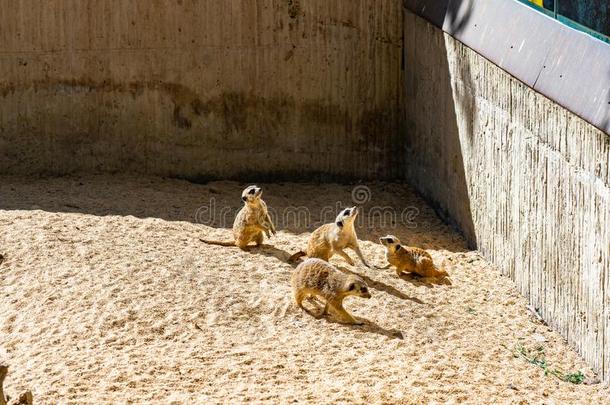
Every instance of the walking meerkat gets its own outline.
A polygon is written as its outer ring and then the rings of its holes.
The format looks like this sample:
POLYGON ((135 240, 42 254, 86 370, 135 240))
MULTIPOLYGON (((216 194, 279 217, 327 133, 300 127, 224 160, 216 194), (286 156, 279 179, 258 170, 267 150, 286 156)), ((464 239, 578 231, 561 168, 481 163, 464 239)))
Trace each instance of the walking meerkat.
POLYGON ((262 199, 262 188, 252 185, 244 189, 241 197, 245 204, 237 214, 233 226, 234 241, 221 241, 200 239, 203 243, 225 246, 236 246, 244 250, 250 242, 255 242, 257 246, 262 244, 265 236, 269 237, 276 234, 276 229, 268 213, 267 205, 262 199))
POLYGON ((428 252, 423 249, 412 247, 402 246, 399 239, 391 234, 380 238, 380 243, 388 249, 386 256, 389 263, 385 268, 395 266, 397 275, 400 277, 403 272, 412 272, 424 277, 444 277, 449 275, 446 271, 437 267, 433 262, 432 258, 428 252))
POLYGON ((303 307, 302 303, 305 298, 313 296, 323 298, 325 302, 325 306, 320 316, 324 315, 330 311, 337 320, 342 323, 361 325, 363 322, 357 320, 345 310, 342 303, 345 298, 349 296, 356 296, 369 299, 371 295, 366 284, 363 279, 354 275, 348 275, 341 272, 327 262, 317 258, 309 258, 298 265, 292 276, 292 283, 294 298, 297 305, 308 313, 309 311, 303 307))
POLYGON ((295 262, 304 255, 310 258, 318 258, 327 261, 335 254, 337 254, 344 258, 350 265, 354 266, 354 262, 350 257, 343 249, 348 248, 354 250, 364 265, 370 268, 370 266, 365 260, 359 247, 358 240, 354 226, 355 220, 358 214, 358 208, 354 206, 341 211, 336 218, 334 223, 325 224, 316 229, 309 238, 306 252, 300 251, 292 255, 288 261, 295 262))

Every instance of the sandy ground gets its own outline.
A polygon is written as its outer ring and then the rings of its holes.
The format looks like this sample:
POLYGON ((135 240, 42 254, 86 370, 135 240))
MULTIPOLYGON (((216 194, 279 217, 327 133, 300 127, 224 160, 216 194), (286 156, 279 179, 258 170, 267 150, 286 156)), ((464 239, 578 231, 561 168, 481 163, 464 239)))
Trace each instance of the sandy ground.
POLYGON ((375 205, 401 211, 408 207, 410 222, 400 218, 362 223, 357 227, 365 256, 377 265, 385 265, 383 248, 375 241, 383 234, 394 233, 408 244, 426 248, 450 272, 452 284, 432 284, 408 277, 399 280, 392 271, 349 266, 338 257, 331 261, 343 270, 361 274, 372 288, 372 299, 349 298, 345 303, 349 311, 366 322, 364 326, 343 326, 327 318, 316 319, 293 306, 289 280, 293 267, 285 262, 289 254, 304 247, 309 233, 340 206, 352 205, 351 186, 287 184, 264 185, 266 202, 276 210, 279 234, 268 242, 273 245, 250 252, 202 244, 198 237, 231 238, 222 217, 239 209, 242 184, 222 181, 199 186, 184 181, 137 177, 88 176, 53 179, 0 178, 0 251, 6 258, 0 266, 0 346, 12 363, 5 390, 11 393, 24 386, 32 389, 37 403, 210 403, 214 402, 407 403, 607 403, 610 392, 604 385, 575 385, 558 379, 513 353, 518 346, 543 353, 550 367, 594 376, 588 367, 560 336, 533 318, 511 282, 474 252, 468 250, 460 236, 447 226, 407 187, 395 184, 370 184, 370 201, 362 206, 364 220, 375 205), (290 206, 308 207, 310 219, 281 215, 290 206), (222 207, 232 207, 232 212, 222 213, 222 207))

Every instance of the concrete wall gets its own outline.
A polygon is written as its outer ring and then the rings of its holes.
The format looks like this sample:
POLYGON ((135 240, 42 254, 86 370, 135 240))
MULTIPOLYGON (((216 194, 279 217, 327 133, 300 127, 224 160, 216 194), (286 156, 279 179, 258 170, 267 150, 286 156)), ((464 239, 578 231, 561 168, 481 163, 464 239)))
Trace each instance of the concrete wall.
POLYGON ((405 140, 400 135, 403 126, 402 101, 402 9, 400 0, 128 0, 0 0, 0 173, 37 173, 62 174, 78 171, 129 171, 197 179, 242 177, 310 178, 311 174, 332 177, 367 178, 394 178, 405 172, 402 158, 394 152, 405 140))
POLYGON ((408 178, 443 213, 461 228, 471 243, 515 281, 519 289, 541 313, 543 318, 558 331, 608 380, 610 373, 610 137, 532 90, 462 44, 408 11, 405 16, 405 60, 407 163, 408 178))

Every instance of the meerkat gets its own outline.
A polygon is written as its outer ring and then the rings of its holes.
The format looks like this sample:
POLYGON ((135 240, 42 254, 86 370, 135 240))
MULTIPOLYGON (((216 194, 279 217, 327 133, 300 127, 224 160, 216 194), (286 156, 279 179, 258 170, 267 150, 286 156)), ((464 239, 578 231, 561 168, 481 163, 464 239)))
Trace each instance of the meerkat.
POLYGON ((370 268, 370 265, 366 261, 359 247, 358 240, 354 226, 355 219, 358 214, 358 208, 354 206, 341 211, 336 218, 334 223, 325 224, 316 229, 309 238, 306 252, 300 251, 292 255, 288 261, 295 262, 304 255, 310 258, 318 258, 328 262, 335 253, 344 258, 350 265, 354 266, 354 262, 350 257, 343 249, 348 248, 352 249, 358 256, 364 265, 370 268))
POLYGON ((264 234, 269 238, 277 233, 275 227, 269 215, 266 203, 262 198, 262 188, 252 185, 244 189, 242 193, 242 199, 244 205, 236 216, 233 226, 234 241, 220 241, 200 239, 203 243, 225 246, 236 246, 245 250, 247 246, 250 242, 254 242, 257 246, 263 244, 264 234))
POLYGON ((0 405, 32 405, 33 401, 33 396, 31 391, 26 391, 15 397, 11 398, 7 395, 5 395, 3 387, 4 380, 8 373, 8 364, 5 358, 0 355, 0 405))
POLYGON ((391 234, 380 238, 380 243, 387 248, 387 252, 386 256, 389 263, 385 268, 395 266, 397 275, 400 277, 403 272, 412 272, 424 277, 445 277, 449 275, 445 270, 438 268, 433 262, 432 258, 428 252, 420 248, 412 247, 402 246, 399 239, 391 234))
POLYGON ((308 297, 315 296, 322 298, 325 302, 325 306, 319 317, 329 312, 341 323, 362 325, 362 322, 357 320, 345 310, 342 304, 343 300, 349 296, 356 296, 369 299, 371 295, 364 280, 357 276, 344 274, 327 262, 317 258, 309 258, 298 265, 292 276, 292 284, 295 302, 299 307, 308 312, 302 305, 303 300, 308 297))

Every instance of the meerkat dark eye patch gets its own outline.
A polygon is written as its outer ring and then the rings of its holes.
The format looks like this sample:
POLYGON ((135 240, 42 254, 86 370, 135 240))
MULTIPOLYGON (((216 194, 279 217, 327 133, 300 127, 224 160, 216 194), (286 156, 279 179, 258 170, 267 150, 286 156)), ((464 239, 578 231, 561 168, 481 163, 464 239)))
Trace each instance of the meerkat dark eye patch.
POLYGON ((350 210, 348 209, 347 209, 344 211, 344 215, 347 216, 351 215, 350 214, 350 210))
POLYGON ((388 238, 387 241, 389 243, 394 243, 394 240, 392 238, 388 238))
POLYGON ((255 189, 251 189, 249 192, 249 194, 254 194, 255 193, 255 189))
POLYGON ((368 291, 367 287, 363 287, 361 290, 362 293, 367 293, 368 291))
POLYGON ((352 291, 355 290, 356 287, 355 284, 353 284, 353 283, 349 285, 348 290, 348 291, 352 291))

